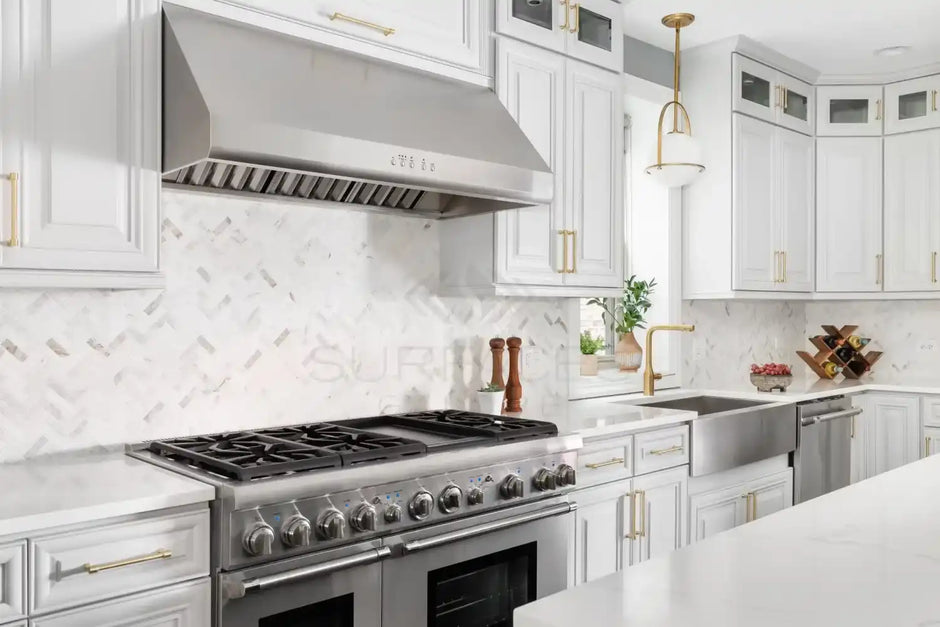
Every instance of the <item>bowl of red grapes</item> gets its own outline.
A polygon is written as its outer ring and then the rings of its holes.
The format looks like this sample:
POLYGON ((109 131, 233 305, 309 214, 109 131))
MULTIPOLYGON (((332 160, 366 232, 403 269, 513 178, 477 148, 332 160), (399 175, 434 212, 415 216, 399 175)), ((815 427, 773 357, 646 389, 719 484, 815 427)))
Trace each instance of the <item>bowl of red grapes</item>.
POLYGON ((770 392, 777 390, 784 392, 788 386, 792 383, 793 378, 791 369, 789 365, 770 362, 762 365, 752 364, 750 370, 750 381, 760 392, 770 392))

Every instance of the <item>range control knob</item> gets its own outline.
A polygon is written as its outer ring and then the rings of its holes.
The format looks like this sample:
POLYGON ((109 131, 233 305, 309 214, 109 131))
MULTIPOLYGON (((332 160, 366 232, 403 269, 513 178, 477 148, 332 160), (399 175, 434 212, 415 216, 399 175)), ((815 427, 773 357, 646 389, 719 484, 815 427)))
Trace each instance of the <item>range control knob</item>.
POLYGON ((350 526, 355 530, 361 532, 371 532, 376 530, 376 512, 375 508, 368 504, 362 503, 354 509, 349 518, 350 526))
POLYGON ((283 543, 289 547, 295 548, 309 545, 311 540, 312 528, 310 521, 304 516, 297 514, 289 518, 281 528, 281 538, 283 543))
POLYGON ((266 556, 271 554, 275 537, 274 529, 266 523, 262 522, 258 522, 249 529, 245 534, 243 540, 243 546, 248 554, 254 556, 266 556))
POLYGON ((446 514, 450 514, 458 510, 461 505, 463 495, 461 489, 455 485, 450 485, 441 492, 438 502, 440 510, 446 514))
POLYGON ((434 500, 433 496, 428 491, 420 491, 412 498, 409 504, 409 512, 412 518, 416 520, 423 520, 429 517, 432 511, 434 500))
POLYGON ((398 504, 393 504, 386 507, 384 513, 384 519, 386 523, 392 524, 401 522, 402 518, 402 509, 398 504))
POLYGON ((576 472, 574 468, 566 464, 560 464, 556 471, 556 484, 558 488, 576 485, 576 472))
POLYGON ((524 482, 517 474, 511 474, 503 480, 500 486, 500 492, 504 499, 509 499, 520 498, 524 496, 524 482))
POLYGON ((547 468, 541 468, 536 474, 533 480, 534 487, 540 491, 556 490, 556 474, 547 468))
POLYGON ((467 500, 469 505, 478 505, 483 503, 484 497, 484 493, 482 489, 475 487, 470 489, 467 496, 467 500))
POLYGON ((317 531, 321 538, 325 540, 335 540, 342 539, 345 534, 345 520, 342 514, 338 510, 332 509, 324 512, 317 518, 317 531))

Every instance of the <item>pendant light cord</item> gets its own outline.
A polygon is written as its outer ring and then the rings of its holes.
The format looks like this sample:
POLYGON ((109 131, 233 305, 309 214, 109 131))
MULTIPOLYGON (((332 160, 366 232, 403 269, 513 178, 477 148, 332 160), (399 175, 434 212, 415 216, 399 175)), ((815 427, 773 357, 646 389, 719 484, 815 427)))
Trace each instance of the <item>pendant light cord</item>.
MULTIPOLYGON (((677 20, 675 27, 675 41, 674 64, 674 101, 679 103, 680 75, 680 33, 681 25, 677 20)), ((679 112, 677 107, 674 107, 674 125, 673 132, 678 132, 678 124, 679 112)))

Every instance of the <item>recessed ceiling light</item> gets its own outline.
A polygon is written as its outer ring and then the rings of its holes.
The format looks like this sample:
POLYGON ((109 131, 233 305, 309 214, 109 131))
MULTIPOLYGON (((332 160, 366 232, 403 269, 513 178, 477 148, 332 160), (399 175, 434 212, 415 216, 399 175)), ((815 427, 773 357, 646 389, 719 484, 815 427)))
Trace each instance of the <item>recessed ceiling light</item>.
POLYGON ((876 50, 874 54, 878 56, 889 57, 899 56, 905 54, 910 50, 910 46, 891 46, 876 50))

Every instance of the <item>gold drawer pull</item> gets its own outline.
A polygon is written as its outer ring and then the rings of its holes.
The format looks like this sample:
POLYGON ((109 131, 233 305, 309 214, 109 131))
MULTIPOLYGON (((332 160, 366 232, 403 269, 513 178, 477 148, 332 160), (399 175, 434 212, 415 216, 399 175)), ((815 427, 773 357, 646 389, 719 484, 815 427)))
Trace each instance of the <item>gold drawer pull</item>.
POLYGON ((936 90, 932 90, 931 95, 932 103, 931 107, 932 111, 938 111, 937 100, 938 91, 936 90))
POLYGON ((876 100, 876 115, 875 119, 879 121, 882 120, 883 115, 882 112, 882 101, 883 100, 880 99, 876 100))
POLYGON ((756 493, 748 493, 740 498, 746 498, 746 522, 751 522, 757 519, 757 510, 756 493))
POLYGON ((11 218, 10 222, 11 226, 11 230, 9 239, 2 243, 9 247, 18 247, 20 244, 18 237, 18 212, 19 214, 18 203, 19 195, 18 184, 19 178, 18 173, 13 172, 2 177, 10 181, 11 193, 11 199, 10 206, 11 218))
POLYGON ((684 451, 684 447, 680 445, 675 445, 665 449, 658 449, 649 451, 649 455, 654 455, 661 456, 684 451))
POLYGON ((168 559, 172 557, 171 550, 160 549, 150 554, 142 556, 100 564, 84 564, 83 567, 88 574, 95 574, 100 572, 153 561, 168 559))
POLYGON ((636 531, 636 536, 641 538, 646 536, 646 528, 647 524, 646 517, 646 494, 644 490, 638 490, 634 491, 640 496, 640 528, 636 531))
POLYGON ((570 25, 570 11, 569 0, 560 0, 560 4, 564 6, 565 15, 565 19, 564 23, 560 25, 562 30, 567 31, 570 25))
POLYGON ((623 464, 625 459, 621 457, 619 458, 613 458, 607 461, 594 463, 590 464, 586 464, 585 467, 591 469, 596 469, 609 466, 623 464))
POLYGON ((575 230, 571 230, 567 232, 572 236, 572 243, 571 250, 572 254, 571 263, 571 267, 568 273, 577 273, 576 261, 577 255, 577 243, 576 245, 577 238, 577 234, 575 230))
POLYGON ((569 32, 574 33, 579 32, 580 26, 580 10, 581 6, 579 2, 570 7, 575 10, 575 21, 573 27, 569 28, 569 32))
POLYGON ((345 21, 382 32, 386 36, 394 35, 397 29, 388 27, 343 14, 335 11, 329 18, 331 21, 338 20, 345 21))
POLYGON ((568 273, 568 239, 569 231, 565 230, 558 230, 557 233, 562 236, 563 254, 563 265, 562 269, 557 271, 558 273, 563 274, 568 273))

